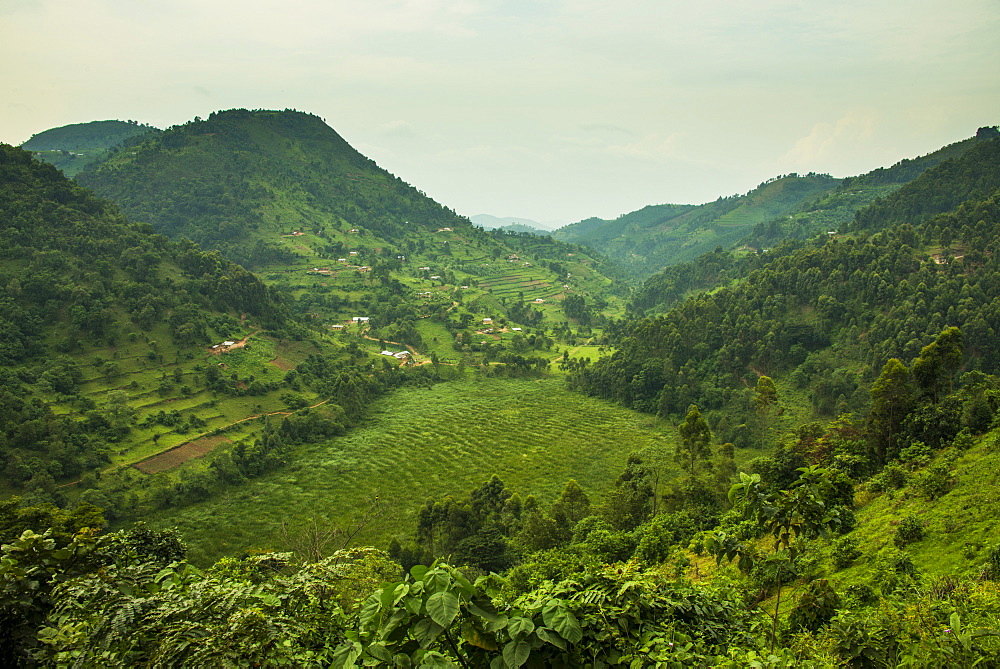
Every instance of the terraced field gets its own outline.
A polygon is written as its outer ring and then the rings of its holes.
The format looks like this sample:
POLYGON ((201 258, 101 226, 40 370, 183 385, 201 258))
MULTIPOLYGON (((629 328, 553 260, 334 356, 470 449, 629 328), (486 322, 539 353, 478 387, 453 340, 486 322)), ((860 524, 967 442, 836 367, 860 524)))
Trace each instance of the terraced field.
POLYGON ((499 297, 515 297, 519 292, 524 294, 524 299, 531 300, 538 298, 550 298, 562 291, 561 285, 554 284, 538 273, 533 272, 529 269, 515 271, 501 277, 484 278, 479 281, 479 286, 484 289, 499 297))
POLYGON ((282 549, 281 524, 307 524, 313 517, 342 525, 362 516, 376 497, 385 513, 357 537, 356 542, 384 547, 391 538, 412 530, 417 509, 427 498, 466 494, 496 472, 511 489, 523 495, 534 494, 546 505, 556 497, 568 479, 575 477, 596 501, 621 472, 628 453, 648 447, 671 448, 674 430, 646 416, 565 390, 561 377, 537 381, 484 379, 449 382, 430 389, 407 388, 377 402, 367 425, 342 438, 299 448, 282 470, 228 491, 224 496, 182 509, 165 512, 153 520, 159 526, 178 526, 192 547, 192 558, 202 564, 249 547, 282 549))

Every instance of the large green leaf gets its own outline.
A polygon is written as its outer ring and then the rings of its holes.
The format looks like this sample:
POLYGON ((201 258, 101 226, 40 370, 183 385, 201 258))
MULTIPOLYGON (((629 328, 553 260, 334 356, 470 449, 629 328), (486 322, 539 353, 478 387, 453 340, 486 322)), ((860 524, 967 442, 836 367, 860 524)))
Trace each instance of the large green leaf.
POLYGON ((420 669, 456 669, 460 666, 440 653, 436 652, 429 652, 421 658, 420 669))
POLYGON ((509 620, 507 626, 508 633, 513 638, 529 634, 535 629, 535 625, 530 619, 523 617, 514 617, 509 620))
POLYGON ((471 645, 477 647, 487 650, 494 651, 498 649, 496 641, 492 634, 487 632, 481 628, 477 621, 473 620, 467 620, 462 624, 461 629, 462 638, 471 645))
POLYGON ((363 602, 359 615, 359 623, 364 628, 368 623, 374 619, 381 609, 380 594, 377 590, 363 602))
POLYGON ((542 612, 543 619, 546 625, 554 630, 563 638, 572 643, 578 643, 582 638, 582 631, 576 618, 573 613, 569 611, 564 602, 556 600, 546 604, 542 612))
POLYGON ((391 609, 394 603, 395 593, 396 587, 402 584, 398 583, 391 583, 382 587, 380 597, 380 603, 381 607, 385 612, 391 609))
POLYGON ((436 592, 428 597, 426 604, 427 613, 433 621, 445 628, 451 624, 459 612, 459 602, 458 598, 454 593, 447 591, 436 592))
POLYGON ((392 655, 383 643, 373 643, 368 646, 366 650, 370 655, 379 660, 387 663, 392 661, 392 655))
POLYGON ((446 570, 442 568, 437 568, 429 571, 425 574, 423 581, 427 591, 436 593, 447 590, 451 583, 452 579, 451 574, 446 570))
POLYGON ((356 642, 352 643, 344 644, 337 648, 332 657, 334 666, 349 668, 355 666, 355 660, 361 655, 362 649, 361 644, 356 642))
POLYGON ((422 648, 426 648, 445 628, 431 620, 426 618, 419 621, 413 626, 412 635, 417 641, 422 648))
POLYGON ((528 643, 524 641, 512 641, 505 645, 503 653, 503 658, 508 668, 516 669, 522 665, 527 660, 530 653, 530 647, 528 643))
POLYGON ((545 627, 540 627, 535 630, 536 636, 543 641, 547 642, 565 651, 567 647, 567 642, 557 633, 555 631, 545 627))
POLYGON ((409 593, 410 589, 409 584, 405 583, 400 583, 394 588, 393 593, 392 604, 395 605, 404 597, 409 593))

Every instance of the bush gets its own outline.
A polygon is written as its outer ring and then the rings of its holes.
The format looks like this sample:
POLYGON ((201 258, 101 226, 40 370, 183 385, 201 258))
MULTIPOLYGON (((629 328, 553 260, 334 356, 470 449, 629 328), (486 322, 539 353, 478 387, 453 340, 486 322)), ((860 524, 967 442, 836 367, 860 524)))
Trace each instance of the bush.
POLYGON ((831 554, 834 564, 837 569, 843 569, 849 567, 862 554, 858 547, 858 541, 853 537, 848 535, 839 538, 833 541, 831 545, 831 554))
POLYGON ((841 598, 826 579, 818 579, 809 583, 806 591, 801 597, 791 612, 788 619, 789 631, 793 632, 804 631, 814 632, 829 622, 841 605, 841 598))
POLYGON ((924 538, 924 532, 923 523, 920 518, 914 515, 903 517, 896 528, 893 538, 894 545, 898 548, 902 548, 912 543, 918 542, 924 538))
POLYGON ((920 495, 930 500, 935 500, 949 492, 953 485, 953 481, 949 467, 943 463, 937 463, 930 466, 916 477, 914 481, 914 486, 920 495))
POLYGON ((886 553, 878 558, 872 568, 872 584, 881 591, 882 595, 887 595, 904 590, 912 592, 920 585, 920 575, 910 556, 904 552, 896 551, 886 553))
POLYGON ((992 547, 987 555, 987 559, 980 572, 980 579, 994 581, 1000 580, 1000 544, 992 547))
POLYGON ((891 489, 896 491, 906 484, 907 474, 899 464, 890 464, 877 474, 871 478, 867 484, 869 491, 876 493, 881 493, 891 489))
POLYGON ((899 457, 900 461, 906 464, 912 470, 925 466, 929 463, 933 455, 933 450, 922 441, 913 441, 910 445, 901 451, 899 457))

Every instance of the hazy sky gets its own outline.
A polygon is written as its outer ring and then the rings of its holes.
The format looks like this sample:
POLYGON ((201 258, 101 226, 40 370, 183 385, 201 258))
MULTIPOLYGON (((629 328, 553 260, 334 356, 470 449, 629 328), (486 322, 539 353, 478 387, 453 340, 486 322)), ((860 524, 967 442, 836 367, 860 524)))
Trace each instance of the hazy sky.
POLYGON ((1000 0, 842 0, 838 2, 703 0, 572 0, 272 0, 0 0, 0 141, 16 144, 47 128, 90 120, 131 119, 164 127, 227 108, 294 108, 320 115, 351 144, 386 169, 461 213, 571 221, 595 215, 610 218, 655 202, 699 203, 749 189, 773 175, 813 171, 846 176, 919 155, 972 135, 979 126, 1000 124, 1000 0))

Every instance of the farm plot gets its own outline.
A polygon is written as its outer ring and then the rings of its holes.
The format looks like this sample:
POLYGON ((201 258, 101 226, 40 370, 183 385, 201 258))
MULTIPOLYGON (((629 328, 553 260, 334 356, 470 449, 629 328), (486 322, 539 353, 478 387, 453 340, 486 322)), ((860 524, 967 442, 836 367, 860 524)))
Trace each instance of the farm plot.
POLYGON ((228 438, 220 436, 204 437, 181 445, 135 464, 135 468, 147 474, 153 474, 170 470, 175 468, 194 458, 203 456, 210 452, 220 444, 231 442, 228 438))
POLYGON ((494 277, 480 280, 479 284, 481 288, 487 290, 498 297, 510 297, 515 296, 519 293, 523 293, 524 299, 531 300, 538 298, 548 299, 562 291, 561 287, 553 284, 549 280, 534 273, 525 271, 513 273, 500 277, 494 277))
POLYGON ((620 473, 629 453, 648 447, 664 446, 674 437, 672 428, 663 433, 655 419, 565 390, 562 379, 552 378, 539 381, 492 379, 455 381, 429 389, 405 388, 377 402, 366 425, 332 441, 300 447, 288 457, 289 464, 281 470, 226 492, 224 496, 184 508, 161 513, 151 520, 161 526, 178 526, 192 548, 192 558, 203 564, 248 547, 282 548, 281 525, 304 525, 314 518, 344 527, 365 513, 376 496, 387 512, 355 538, 357 543, 384 547, 392 538, 412 532, 417 512, 426 499, 465 494, 495 473, 523 497, 531 493, 548 505, 571 477, 578 480, 595 502, 620 473))

